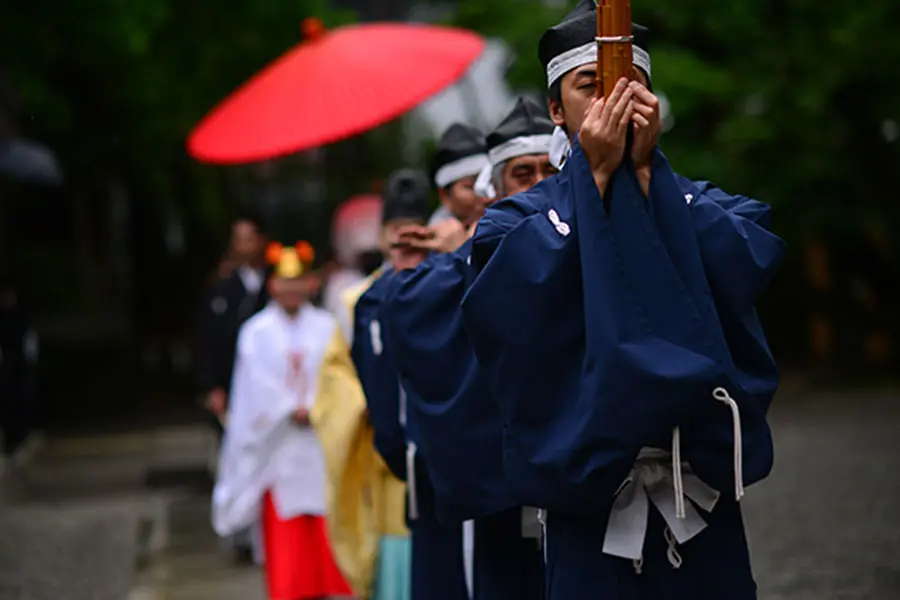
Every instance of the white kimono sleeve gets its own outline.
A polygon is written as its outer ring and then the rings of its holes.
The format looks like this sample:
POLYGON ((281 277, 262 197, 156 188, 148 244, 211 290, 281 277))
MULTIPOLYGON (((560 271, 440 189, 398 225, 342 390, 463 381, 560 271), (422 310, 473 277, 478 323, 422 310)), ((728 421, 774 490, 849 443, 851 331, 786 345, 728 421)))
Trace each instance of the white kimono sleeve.
POLYGON ((279 377, 278 363, 265 355, 264 331, 257 329, 251 333, 244 329, 239 336, 237 357, 232 385, 226 429, 221 447, 217 482, 213 493, 212 510, 213 529, 221 536, 231 535, 252 525, 259 518, 261 498, 270 484, 270 467, 275 449, 292 426, 291 416, 298 406, 298 397, 287 388, 284 376, 279 377))

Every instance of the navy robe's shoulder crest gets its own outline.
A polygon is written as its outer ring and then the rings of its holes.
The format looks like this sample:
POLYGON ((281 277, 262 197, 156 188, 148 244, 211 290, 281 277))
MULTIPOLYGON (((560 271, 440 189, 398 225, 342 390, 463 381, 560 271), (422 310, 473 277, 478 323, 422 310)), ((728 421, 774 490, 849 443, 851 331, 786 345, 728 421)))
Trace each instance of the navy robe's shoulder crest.
POLYGON ((542 219, 558 234, 568 235, 571 231, 572 204, 569 192, 569 178, 564 168, 560 174, 545 180, 526 191, 502 200, 488 208, 479 223, 472 241, 471 263, 479 273, 507 234, 529 219, 542 219))

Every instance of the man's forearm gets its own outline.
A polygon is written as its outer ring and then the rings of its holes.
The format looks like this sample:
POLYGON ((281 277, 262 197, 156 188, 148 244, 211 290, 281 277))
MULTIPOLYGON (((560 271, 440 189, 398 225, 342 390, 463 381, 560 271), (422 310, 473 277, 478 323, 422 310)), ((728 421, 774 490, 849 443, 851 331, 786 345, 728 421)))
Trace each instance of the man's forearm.
MULTIPOLYGON (((649 197, 650 186, 652 169, 650 165, 636 168, 636 173, 639 185, 644 196, 649 197)), ((594 173, 594 182, 602 199, 605 196, 610 178, 603 174, 594 173)))

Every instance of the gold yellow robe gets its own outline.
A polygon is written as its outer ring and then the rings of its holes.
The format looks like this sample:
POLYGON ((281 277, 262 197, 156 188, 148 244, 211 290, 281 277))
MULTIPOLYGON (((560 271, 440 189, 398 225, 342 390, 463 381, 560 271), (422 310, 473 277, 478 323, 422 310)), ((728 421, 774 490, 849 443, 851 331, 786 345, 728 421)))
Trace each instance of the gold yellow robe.
MULTIPOLYGON (((374 488, 373 498, 379 509, 375 512, 381 534, 387 536, 403 536, 409 534, 405 520, 406 483, 396 478, 390 471, 377 452, 374 452, 375 459, 373 484, 374 488)), ((355 315, 355 306, 361 296, 383 272, 383 267, 379 269, 364 280, 348 288, 342 295, 343 302, 352 323, 355 315)))
MULTIPOLYGON (((312 420, 324 450, 329 488, 327 520, 330 539, 337 562, 358 598, 365 599, 371 595, 379 542, 382 536, 408 536, 405 524, 405 483, 393 477, 374 447, 372 428, 365 416, 366 402, 340 328, 335 328, 335 334, 324 361, 320 380, 319 399, 312 413, 312 420)), ((344 292, 343 298, 352 321, 355 303, 377 276, 378 272, 344 292)))

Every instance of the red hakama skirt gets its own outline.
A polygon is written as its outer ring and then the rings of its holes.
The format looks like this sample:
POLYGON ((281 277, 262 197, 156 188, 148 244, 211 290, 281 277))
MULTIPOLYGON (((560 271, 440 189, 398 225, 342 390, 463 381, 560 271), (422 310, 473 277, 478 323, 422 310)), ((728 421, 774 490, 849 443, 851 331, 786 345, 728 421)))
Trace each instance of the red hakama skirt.
POLYGON ((300 516, 287 520, 282 520, 277 513, 271 495, 267 491, 263 500, 262 522, 265 553, 265 566, 269 600, 301 600, 325 598, 333 596, 352 596, 352 591, 337 567, 327 537, 325 521, 321 516, 300 516))

